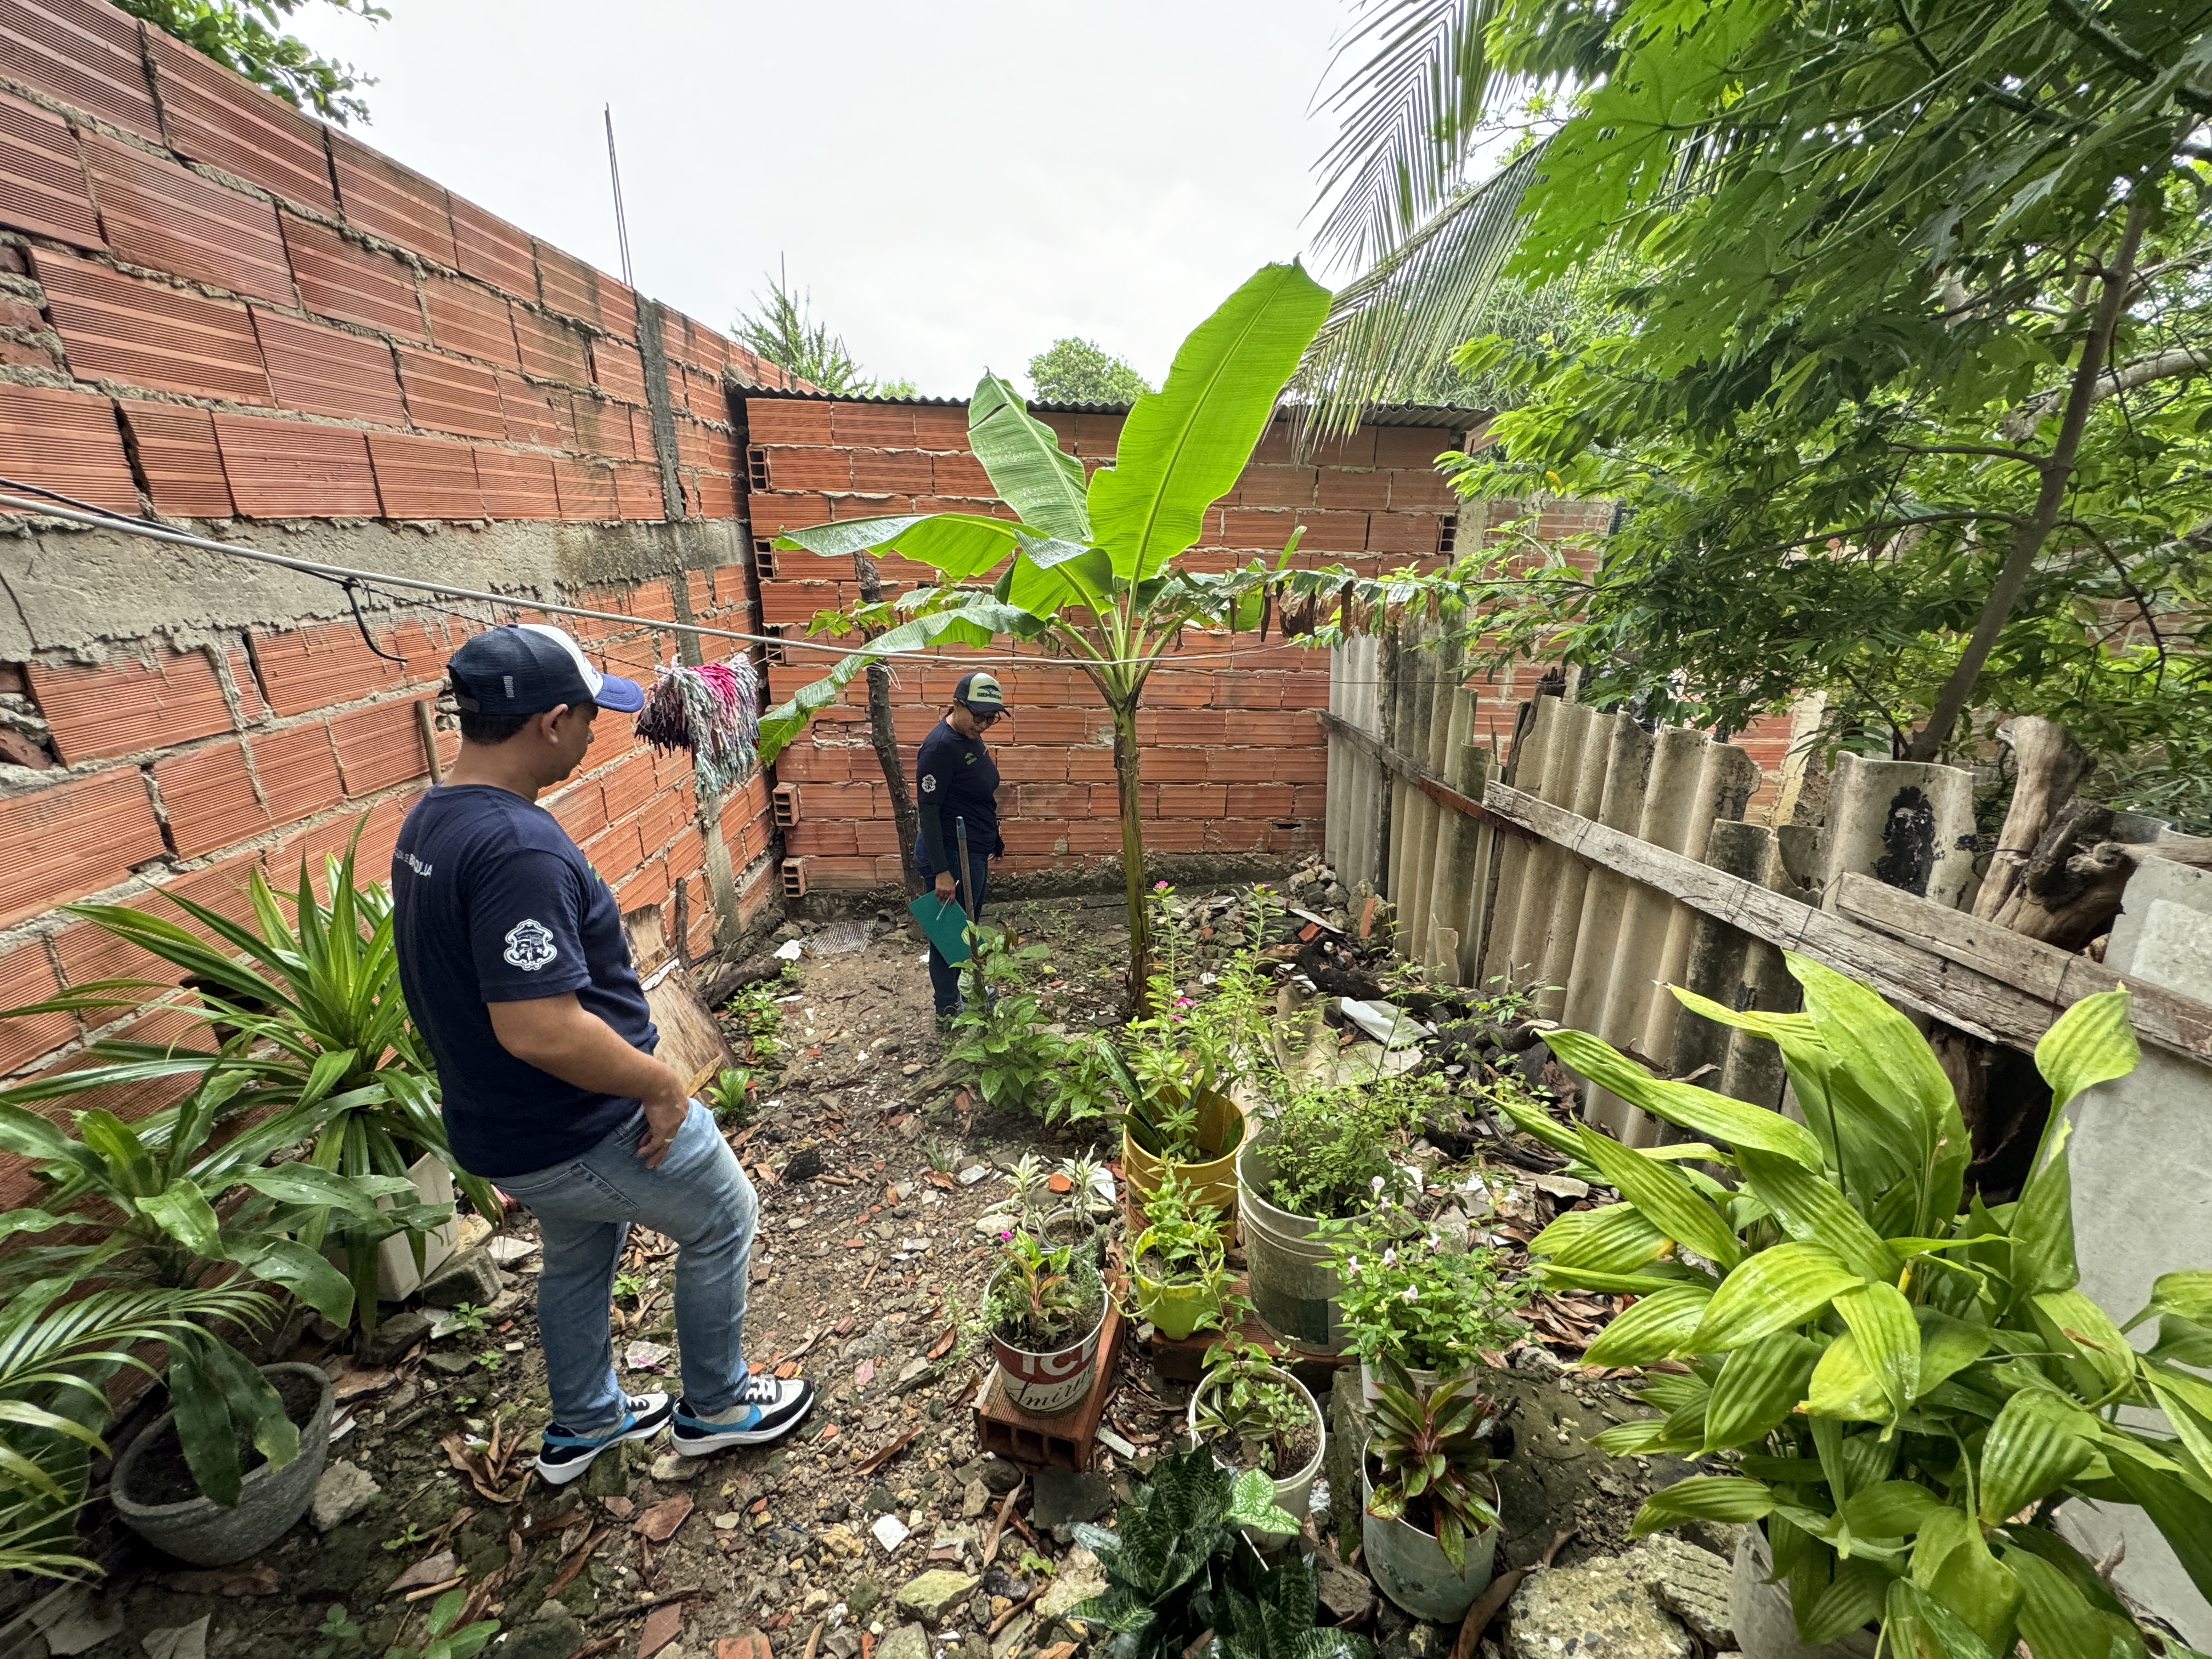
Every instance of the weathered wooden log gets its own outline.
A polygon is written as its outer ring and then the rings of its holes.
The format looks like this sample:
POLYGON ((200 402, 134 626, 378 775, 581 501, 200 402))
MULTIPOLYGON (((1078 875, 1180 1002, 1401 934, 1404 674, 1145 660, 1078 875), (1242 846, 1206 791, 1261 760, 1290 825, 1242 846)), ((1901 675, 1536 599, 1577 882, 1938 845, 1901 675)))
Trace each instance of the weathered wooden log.
POLYGON ((2017 716, 1999 727, 1998 737, 2012 744, 2015 759, 2015 787, 1997 845, 1976 898, 1973 915, 1994 919, 2013 896, 2026 867, 2055 817, 2070 803, 2080 784, 2094 769, 2095 761, 2063 726, 2039 716, 2017 716))

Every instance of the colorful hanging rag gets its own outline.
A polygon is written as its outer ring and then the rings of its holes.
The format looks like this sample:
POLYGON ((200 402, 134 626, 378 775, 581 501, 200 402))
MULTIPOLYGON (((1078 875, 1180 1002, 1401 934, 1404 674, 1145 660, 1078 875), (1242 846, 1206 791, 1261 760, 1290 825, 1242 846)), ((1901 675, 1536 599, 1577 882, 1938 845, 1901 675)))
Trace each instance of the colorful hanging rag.
POLYGON ((675 662, 656 667, 654 682, 635 720, 635 735, 660 752, 687 751, 693 757, 697 788, 702 798, 722 793, 750 775, 756 766, 758 719, 758 677, 751 663, 739 655, 695 668, 675 662))

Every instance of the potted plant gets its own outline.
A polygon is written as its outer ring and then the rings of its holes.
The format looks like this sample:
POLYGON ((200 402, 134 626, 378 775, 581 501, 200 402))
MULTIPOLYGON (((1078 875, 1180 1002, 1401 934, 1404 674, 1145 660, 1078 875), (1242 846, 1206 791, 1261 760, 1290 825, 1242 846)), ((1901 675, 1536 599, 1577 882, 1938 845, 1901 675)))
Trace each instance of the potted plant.
POLYGON ((78 1295, 78 1280, 64 1274, 21 1285, 0 1305, 0 1571, 59 1577, 92 1577, 100 1570, 80 1553, 72 1519, 85 1500, 91 1457, 109 1450, 101 1435, 110 1415, 106 1382, 125 1366, 151 1371, 133 1349, 194 1340, 213 1325, 241 1323, 266 1317, 270 1300, 260 1292, 229 1285, 204 1288, 114 1287, 78 1295))
MULTIPOLYGON (((279 894, 254 866, 244 883, 255 921, 250 927, 183 896, 157 889, 155 896, 176 907, 192 927, 132 906, 79 904, 64 908, 183 971, 189 994, 179 999, 173 981, 116 978, 77 985, 60 997, 0 1012, 0 1018, 59 1011, 103 1018, 158 995, 164 1012, 195 1021, 209 1037, 207 1048, 103 1039, 88 1045, 90 1064, 0 1093, 15 1103, 74 1097, 115 1085, 223 1072, 239 1079, 226 1110, 243 1114, 324 1100, 310 1162, 348 1177, 384 1177, 405 1170, 414 1191, 394 1200, 448 1203, 457 1186, 477 1211, 498 1226, 504 1209, 488 1182, 463 1171, 452 1161, 439 1109, 435 1071, 409 1018, 399 983, 388 892, 380 884, 356 884, 357 826, 343 855, 325 858, 326 903, 318 895, 303 855, 295 891, 279 894)), ((374 1328, 380 1294, 406 1295, 452 1249, 455 1230, 392 1227, 342 1211, 318 1247, 333 1249, 361 1294, 354 1306, 365 1328, 374 1328)))
POLYGON ((1139 1313, 1162 1334, 1177 1341, 1221 1323, 1233 1279, 1226 1266, 1218 1212, 1196 1201, 1191 1187, 1172 1170, 1164 1170, 1146 1206, 1150 1224, 1131 1248, 1131 1268, 1139 1313))
POLYGON ((1100 1037, 1109 1074, 1124 1098, 1122 1166, 1133 1199, 1140 1207, 1165 1169, 1172 1168, 1233 1226, 1236 1199, 1235 1154, 1246 1138, 1246 1115, 1233 1092, 1254 1071, 1273 1065, 1267 1036, 1267 975, 1261 956, 1269 911, 1264 888, 1253 890, 1245 945, 1196 995, 1185 991, 1184 943, 1172 917, 1173 888, 1160 881, 1150 894, 1158 949, 1149 980, 1148 1017, 1131 1023, 1126 1057, 1100 1037))
POLYGON ((1165 1455, 1118 1511, 1114 1528, 1078 1522, 1075 1540, 1096 1553, 1107 1588, 1071 1608, 1066 1617, 1113 1632, 1105 1651, 1115 1659, 1176 1659, 1185 1653, 1213 1655, 1218 1659, 1368 1659, 1372 1649, 1360 1635, 1316 1625, 1319 1607, 1316 1569, 1301 1551, 1286 1552, 1271 1565, 1251 1544, 1255 1535, 1285 1539, 1297 1533, 1301 1522, 1273 1502, 1267 1477, 1251 1469, 1232 1477, 1202 1448, 1165 1455))
POLYGON ((1276 1504, 1294 1516, 1304 1517, 1324 1451, 1325 1420, 1311 1394, 1261 1346, 1231 1337, 1210 1347, 1206 1356, 1206 1374, 1187 1407, 1187 1428, 1194 1443, 1206 1445, 1226 1468, 1263 1472, 1273 1483, 1276 1504))
POLYGON ((1660 1078, 1583 1032, 1547 1034, 1556 1056, 1591 1080, 1710 1142, 1697 1156, 1729 1170, 1736 1186, 1503 1101, 1516 1126, 1588 1163, 1623 1201, 1560 1218, 1531 1244, 1544 1282, 1638 1297, 1584 1354, 1593 1365, 1684 1362, 1643 1390, 1660 1414, 1607 1431, 1597 1443, 1619 1455, 1739 1453, 1739 1473, 1691 1476, 1654 1494, 1635 1521, 1640 1533, 1698 1517, 1750 1523, 1738 1561, 1735 1631, 1747 1654, 1865 1641, 1876 1623, 1899 1654, 2008 1654, 2019 1640, 2039 1655, 2142 1651, 2134 1621, 2092 1565, 2052 1525, 2065 1498, 2140 1505, 2201 1591, 2212 1586, 2212 1389, 2193 1368, 2212 1357, 2212 1272, 2169 1273, 2154 1282, 2151 1303, 2123 1328, 2077 1287, 2067 1152, 2075 1097, 2136 1063, 2124 990, 2084 997, 2055 1021, 2034 1054, 2053 1096, 2049 1122, 2017 1202, 1961 1207, 1971 1143, 1943 1069, 1913 1025, 1869 988, 1793 955, 1806 1006, 1800 1014, 1740 1013, 1677 989, 1688 1007, 1778 1042, 1805 1122, 1660 1078), (2118 1408, 2163 1412, 2173 1437, 2151 1435, 2118 1408), (2138 1352, 2124 1333, 2155 1320, 2159 1340, 2138 1352))
POLYGON ((1504 1436, 1490 1404, 1465 1377, 1425 1387, 1396 1358, 1385 1355, 1376 1398, 1366 1409, 1369 1434, 1362 1455, 1364 1560, 1377 1584, 1399 1607, 1419 1618, 1446 1621, 1460 1620, 1490 1583, 1499 1534, 1498 1488, 1492 1470, 1500 1457, 1504 1436))
POLYGON ((1049 1245, 1025 1231, 1002 1233, 1003 1259, 987 1287, 984 1305, 985 1327, 1007 1398, 1017 1408, 1035 1417, 1064 1414, 1083 1403, 1096 1380, 1096 1360, 1107 1302, 1103 1280, 1089 1256, 1066 1245, 1049 1245))
MULTIPOLYGON (((337 1324, 350 1318, 356 1289, 319 1251, 330 1214, 339 1212, 372 1246, 400 1229, 425 1230, 445 1222, 451 1212, 416 1203, 405 1176, 348 1176, 306 1161, 266 1164, 264 1160, 313 1136, 339 1103, 326 1094, 298 1102, 214 1145, 212 1133, 253 1079, 245 1066, 214 1065, 179 1105, 127 1125, 103 1109, 76 1113, 75 1137, 16 1103, 39 1083, 0 1096, 0 1147, 29 1158, 49 1188, 42 1206, 0 1217, 0 1231, 64 1235, 64 1243, 33 1246, 0 1259, 0 1294, 33 1279, 62 1276, 182 1293, 211 1284, 242 1288, 252 1279, 284 1287, 337 1324)), ((245 1558, 283 1533, 307 1507, 327 1447, 329 1380, 313 1366, 256 1367, 218 1334, 197 1325, 171 1335, 166 1376, 175 1411, 137 1440, 118 1465, 111 1494, 122 1519, 170 1553, 209 1565, 245 1558)), ((246 1309, 264 1317, 275 1304, 264 1297, 246 1309)))
POLYGON ((1285 1085, 1286 1098, 1237 1157, 1237 1173, 1249 1295, 1260 1316, 1275 1331, 1301 1348, 1333 1353, 1342 1351, 1347 1338, 1338 1302, 1339 1283, 1322 1224, 1364 1215, 1418 1192, 1418 1176, 1392 1158, 1403 1128, 1417 1121, 1444 1085, 1393 1078, 1365 1086, 1334 1087, 1303 1080, 1285 1085))
POLYGON ((1336 1306, 1349 1350, 1359 1358, 1363 1400, 1370 1405, 1377 1399, 1386 1360, 1400 1364, 1416 1387, 1429 1388, 1466 1376, 1492 1353, 1510 1346, 1522 1328, 1515 1313, 1526 1301, 1531 1287, 1524 1276, 1508 1274, 1495 1251, 1447 1249, 1439 1235, 1388 1210, 1349 1220, 1322 1223, 1317 1231, 1337 1280, 1336 1306))

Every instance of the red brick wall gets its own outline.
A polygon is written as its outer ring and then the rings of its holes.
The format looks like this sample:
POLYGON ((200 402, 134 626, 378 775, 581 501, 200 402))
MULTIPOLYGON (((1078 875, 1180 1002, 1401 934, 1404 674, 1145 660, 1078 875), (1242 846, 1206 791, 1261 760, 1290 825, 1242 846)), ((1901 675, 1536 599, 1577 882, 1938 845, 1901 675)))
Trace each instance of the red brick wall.
MULTIPOLYGON (((635 618, 630 624, 565 621, 603 664, 636 675, 677 653, 676 619, 755 631, 737 495, 740 456, 726 387, 791 385, 784 373, 692 319, 663 309, 655 386, 647 318, 628 287, 287 106, 98 0, 0 0, 0 473, 122 511, 208 520, 321 520, 374 545, 377 520, 463 522, 535 549, 565 600, 635 618), (673 471, 684 520, 720 520, 727 563, 683 570, 717 539, 664 525, 663 465, 673 471), (673 571, 574 591, 580 548, 606 549, 608 568, 673 571), (656 451, 653 403, 664 400, 674 441, 656 451)), ((41 763, 0 781, 0 1007, 118 973, 175 976, 56 908, 94 895, 174 915, 154 893, 183 892, 239 915, 248 870, 284 883, 366 821, 361 867, 382 879, 400 819, 428 775, 414 705, 435 696, 447 656, 474 624, 428 608, 369 613, 389 662, 367 648, 353 623, 272 615, 258 625, 134 636, 33 643, 0 666, 0 695, 21 697, 52 728, 47 756, 15 742, 0 757, 41 763)), ((710 947, 717 914, 707 882, 708 829, 684 758, 657 758, 609 722, 586 772, 548 799, 629 907, 663 904, 672 933, 680 884, 695 950, 710 947)), ((764 782, 721 801, 716 825, 738 878, 738 921, 777 902, 764 782)), ((67 1015, 0 1021, 0 1078, 69 1065, 91 1030, 67 1015)), ((468 531, 447 529, 440 568, 465 587, 499 585, 475 564, 468 531)), ((136 1114, 164 1097, 143 1091, 112 1103, 136 1114)), ((134 1030, 177 1027, 174 1014, 139 1015, 134 1030)), ((0 1204, 16 1199, 19 1171, 0 1172, 0 1204)))
MULTIPOLYGON (((1147 853, 1302 854, 1321 845, 1327 747, 1312 711, 1328 707, 1328 654, 1273 639, 1192 634, 1150 679, 1139 725, 1147 853)), ((1301 563, 1343 563, 1370 574, 1436 556, 1460 506, 1431 463, 1462 436, 1450 429, 1370 426, 1303 462, 1294 456, 1286 422, 1264 438, 1237 487, 1211 510, 1193 564, 1216 571, 1276 554, 1302 526, 1301 563)), ((1004 683, 1013 714, 994 734, 1010 872, 1077 868, 1119 858, 1120 845, 1109 719, 1089 682, 1073 667, 1026 647, 988 653, 945 649, 930 665, 900 665, 895 698, 906 768, 966 668, 988 665, 1004 683)), ((1004 514, 966 441, 965 410, 757 397, 746 400, 750 522, 758 546, 782 530, 833 520, 939 509, 1004 514)), ((787 832, 787 852, 811 890, 862 888, 897 880, 901 868, 888 798, 866 731, 864 682, 856 682, 778 762, 778 781, 798 786, 799 819, 787 832)), ((816 612, 858 602, 852 562, 782 551, 761 582, 763 620, 796 640, 816 612)), ((1093 468, 1113 456, 1121 416, 1045 414, 1066 448, 1093 468)), ((824 672, 834 656, 793 646, 769 674, 777 701, 824 672)), ((880 567, 887 593, 913 586, 927 572, 893 557, 880 567)))

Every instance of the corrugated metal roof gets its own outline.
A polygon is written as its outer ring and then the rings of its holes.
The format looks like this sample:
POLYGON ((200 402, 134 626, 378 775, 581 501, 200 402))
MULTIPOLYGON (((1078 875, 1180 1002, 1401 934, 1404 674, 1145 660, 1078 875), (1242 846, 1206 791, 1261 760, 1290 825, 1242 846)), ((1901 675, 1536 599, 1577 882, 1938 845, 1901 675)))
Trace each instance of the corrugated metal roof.
MULTIPOLYGON (((1363 414, 1363 425, 1463 429, 1483 422, 1495 411, 1491 410, 1409 403, 1371 405, 1363 414)), ((763 387, 744 387, 742 396, 789 400, 915 407, 966 407, 965 398, 919 396, 896 398, 844 395, 763 387)), ((1044 414, 1126 415, 1132 405, 1118 402, 1062 402, 1031 401, 1028 406, 1033 413, 1044 414)), ((1304 406, 1293 404, 1282 406, 1277 418, 1294 418, 1304 406)))

